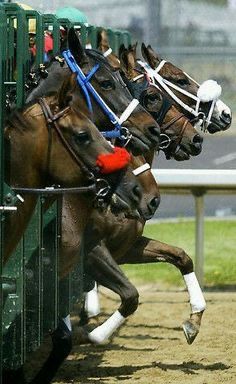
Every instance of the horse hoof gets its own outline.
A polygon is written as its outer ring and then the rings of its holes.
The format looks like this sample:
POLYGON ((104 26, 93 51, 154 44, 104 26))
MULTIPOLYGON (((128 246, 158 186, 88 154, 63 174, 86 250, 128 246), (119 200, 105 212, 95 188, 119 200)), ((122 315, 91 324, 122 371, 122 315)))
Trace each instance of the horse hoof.
POLYGON ((199 332, 199 326, 198 326, 192 322, 190 321, 192 320, 186 320, 182 325, 185 336, 188 344, 192 344, 199 332))

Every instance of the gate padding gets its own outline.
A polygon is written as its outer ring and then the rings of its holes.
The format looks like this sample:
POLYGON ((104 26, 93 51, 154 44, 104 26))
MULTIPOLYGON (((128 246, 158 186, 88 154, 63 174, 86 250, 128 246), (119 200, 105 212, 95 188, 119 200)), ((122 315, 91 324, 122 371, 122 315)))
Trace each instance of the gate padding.
MULTIPOLYGON (((0 356, 2 369, 11 369, 15 370, 23 364, 28 355, 39 347, 45 334, 56 328, 59 316, 69 312, 72 303, 81 301, 83 289, 83 266, 82 261, 74 275, 60 283, 58 277, 58 266, 60 231, 61 201, 57 201, 44 213, 44 202, 45 198, 40 196, 36 208, 24 236, 1 273, 1 292, 2 302, 0 315, 2 319, 0 356)), ((53 37, 53 54, 59 53, 61 41, 61 31, 66 32, 70 26, 80 29, 81 39, 84 46, 89 42, 94 49, 97 44, 97 35, 101 28, 80 23, 72 23, 67 19, 60 19, 51 14, 41 14, 34 10, 25 10, 17 4, 11 3, 0 3, 0 50, 1 54, 0 63, 0 126, 1 130, 0 155, 1 186, 0 191, 1 207, 6 204, 6 190, 14 205, 14 196, 9 187, 4 184, 3 139, 4 122, 7 110, 6 103, 9 95, 15 99, 17 107, 22 107, 25 100, 25 85, 32 61, 32 44, 34 44, 34 55, 33 59, 38 66, 45 61, 44 42, 46 32, 53 37)), ((130 42, 130 36, 127 31, 123 31, 107 29, 110 45, 117 54, 121 43, 127 46, 130 42)), ((0 224, 1 248, 1 267, 4 243, 3 232, 5 210, 0 210, 1 219, 0 224)))

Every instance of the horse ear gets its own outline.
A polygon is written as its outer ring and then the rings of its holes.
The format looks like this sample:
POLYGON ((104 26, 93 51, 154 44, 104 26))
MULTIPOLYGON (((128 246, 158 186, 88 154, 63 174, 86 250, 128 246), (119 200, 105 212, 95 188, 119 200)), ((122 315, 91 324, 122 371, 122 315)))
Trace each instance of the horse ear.
POLYGON ((72 75, 68 77, 70 78, 65 79, 61 87, 58 92, 58 102, 59 110, 65 108, 72 99, 73 96, 72 95, 75 88, 77 86, 76 81, 76 75, 74 74, 70 74, 72 75))
POLYGON ((74 28, 70 28, 68 32, 68 46, 77 63, 80 64, 85 61, 86 57, 87 57, 84 49, 74 28))
POLYGON ((135 45, 129 46, 129 49, 124 48, 126 47, 121 47, 120 50, 121 54, 120 55, 120 64, 121 68, 126 76, 129 78, 132 78, 134 69, 136 64, 136 48, 137 44, 133 44, 135 45))
POLYGON ((141 50, 143 57, 148 64, 154 69, 155 69, 157 65, 158 65, 161 60, 161 59, 158 55, 152 48, 149 44, 147 47, 144 43, 142 43, 141 50))
POLYGON ((136 43, 132 45, 130 43, 129 48, 129 50, 134 52, 135 58, 136 56, 136 54, 138 42, 136 42, 136 43))
POLYGON ((125 74, 126 76, 128 73, 129 64, 128 61, 128 50, 126 49, 124 44, 122 44, 119 49, 120 68, 125 74))
POLYGON ((97 47, 100 51, 104 53, 106 51, 110 48, 109 44, 109 40, 107 34, 107 32, 103 29, 102 29, 98 32, 97 37, 97 47))

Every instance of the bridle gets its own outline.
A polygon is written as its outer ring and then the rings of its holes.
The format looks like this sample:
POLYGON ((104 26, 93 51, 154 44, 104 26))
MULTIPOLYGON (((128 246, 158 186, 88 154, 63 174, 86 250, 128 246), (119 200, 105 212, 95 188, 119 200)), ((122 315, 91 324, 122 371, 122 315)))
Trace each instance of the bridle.
POLYGON ((58 123, 58 120, 66 115, 72 108, 71 106, 68 106, 58 112, 53 114, 49 106, 44 98, 39 98, 38 102, 41 108, 46 121, 49 134, 49 145, 47 166, 48 170, 50 166, 50 139, 53 129, 54 129, 60 141, 64 147, 71 157, 80 168, 90 183, 90 185, 82 187, 66 188, 55 187, 37 188, 26 188, 22 187, 18 188, 12 188, 15 193, 33 194, 56 195, 66 193, 83 193, 92 191, 95 195, 95 201, 98 207, 104 206, 104 200, 111 191, 111 188, 109 184, 105 179, 96 177, 95 174, 99 172, 99 168, 95 166, 92 171, 79 156, 68 142, 64 136, 62 132, 58 123))
MULTIPOLYGON (((182 112, 177 116, 173 117, 169 122, 163 125, 162 123, 167 113, 173 104, 170 99, 165 96, 162 92, 160 88, 158 88, 163 98, 163 102, 161 108, 157 111, 149 111, 160 126, 161 127, 160 142, 159 149, 163 150, 167 158, 171 158, 173 156, 178 152, 181 141, 188 124, 188 120, 186 119, 183 125, 181 130, 178 134, 175 140, 171 139, 166 133, 167 129, 169 128, 182 118, 186 116, 182 112)), ((141 83, 136 82, 145 76, 143 73, 135 77, 130 80, 127 79, 127 86, 131 93, 140 100, 140 104, 145 108, 144 100, 145 94, 148 88, 153 85, 147 77, 145 81, 141 83)), ((136 72, 140 72, 139 69, 135 68, 136 72)))
POLYGON ((166 62, 165 60, 162 60, 157 67, 158 68, 153 69, 146 63, 138 59, 138 64, 142 67, 152 83, 155 86, 161 87, 180 107, 189 113, 193 116, 195 121, 198 121, 200 126, 203 131, 206 131, 208 126, 211 122, 212 115, 217 102, 221 94, 221 88, 219 84, 212 80, 209 80, 200 85, 186 73, 185 74, 189 79, 193 81, 199 86, 197 96, 185 90, 168 80, 161 76, 159 72, 162 69, 166 62), (190 106, 184 102, 174 93, 172 89, 173 89, 193 100, 195 105, 194 108, 190 106), (203 86, 206 88, 205 84, 211 82, 212 90, 208 95, 202 95, 203 86), (207 114, 200 110, 200 103, 207 103, 207 101, 211 103, 207 114))
MULTIPOLYGON (((72 72, 76 74, 76 79, 78 84, 81 88, 84 94, 87 104, 89 110, 91 114, 93 113, 92 104, 90 95, 100 107, 105 114, 107 116, 114 127, 114 129, 109 131, 105 131, 101 132, 103 136, 110 139, 113 138, 118 138, 122 139, 125 143, 126 146, 132 137, 132 136, 126 127, 121 126, 130 116, 134 110, 139 104, 139 102, 137 99, 133 99, 121 115, 120 118, 115 114, 95 89, 91 83, 90 80, 99 69, 101 65, 98 63, 93 67, 87 75, 84 74, 81 68, 77 63, 70 50, 64 50, 62 54, 68 66, 72 72)), ((111 53, 110 49, 101 56, 107 57, 107 55, 111 53)))
POLYGON ((92 181, 96 178, 93 172, 89 170, 85 163, 81 159, 75 152, 68 142, 65 138, 62 132, 59 127, 58 120, 66 115, 71 109, 70 105, 66 107, 57 113, 53 114, 49 106, 44 98, 39 98, 38 102, 39 102, 45 118, 49 132, 51 133, 52 129, 54 129, 58 136, 62 144, 72 158, 81 169, 85 175, 87 179, 92 181))

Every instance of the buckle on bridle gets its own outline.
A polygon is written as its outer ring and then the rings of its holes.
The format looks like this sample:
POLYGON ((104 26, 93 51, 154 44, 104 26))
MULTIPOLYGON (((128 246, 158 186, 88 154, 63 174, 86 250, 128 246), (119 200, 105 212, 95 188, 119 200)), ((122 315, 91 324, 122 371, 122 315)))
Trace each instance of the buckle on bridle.
POLYGON ((107 205, 105 201, 106 196, 108 195, 111 189, 111 188, 108 182, 104 179, 96 179, 95 184, 95 205, 97 208, 102 210, 106 208, 107 205))
POLYGON ((159 146, 159 149, 163 150, 168 148, 170 146, 171 142, 171 140, 169 136, 163 133, 161 133, 160 136, 161 140, 163 136, 164 139, 161 142, 159 146))
POLYGON ((95 195, 96 193, 96 198, 101 199, 99 198, 103 198, 107 196, 111 189, 110 185, 109 184, 105 179, 100 179, 100 178, 95 181, 95 186, 96 190, 95 195))
POLYGON ((124 147, 128 144, 132 137, 132 135, 128 129, 128 128, 122 126, 120 129, 120 138, 124 143, 123 147, 124 145, 124 147))

